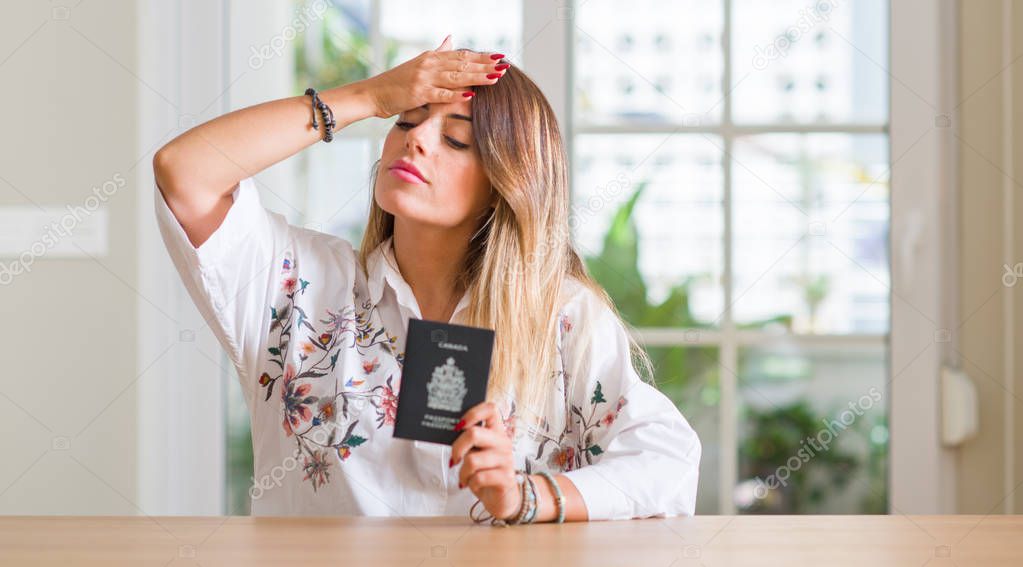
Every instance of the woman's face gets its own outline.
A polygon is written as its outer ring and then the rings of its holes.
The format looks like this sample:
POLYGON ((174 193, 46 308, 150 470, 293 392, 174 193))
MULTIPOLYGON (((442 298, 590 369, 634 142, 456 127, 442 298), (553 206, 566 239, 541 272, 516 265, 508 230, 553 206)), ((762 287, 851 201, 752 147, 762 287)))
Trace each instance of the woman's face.
POLYGON ((484 172, 473 139, 469 100, 453 103, 434 103, 402 112, 385 139, 374 192, 377 204, 384 210, 398 218, 443 228, 463 227, 475 231, 480 221, 480 217, 491 204, 491 188, 484 172), (422 178, 401 169, 401 159, 420 171, 422 178))

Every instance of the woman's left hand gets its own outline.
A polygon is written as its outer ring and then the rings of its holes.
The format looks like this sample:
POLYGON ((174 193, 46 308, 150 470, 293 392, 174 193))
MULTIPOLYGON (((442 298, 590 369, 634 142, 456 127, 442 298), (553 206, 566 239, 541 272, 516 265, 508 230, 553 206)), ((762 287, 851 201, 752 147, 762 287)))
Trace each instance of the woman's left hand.
POLYGON ((450 466, 462 463, 459 475, 460 487, 468 486, 494 518, 508 519, 519 511, 521 506, 521 490, 516 480, 512 441, 508 434, 502 417, 493 402, 484 402, 471 408, 464 414, 462 423, 465 428, 452 445, 452 456, 450 466))

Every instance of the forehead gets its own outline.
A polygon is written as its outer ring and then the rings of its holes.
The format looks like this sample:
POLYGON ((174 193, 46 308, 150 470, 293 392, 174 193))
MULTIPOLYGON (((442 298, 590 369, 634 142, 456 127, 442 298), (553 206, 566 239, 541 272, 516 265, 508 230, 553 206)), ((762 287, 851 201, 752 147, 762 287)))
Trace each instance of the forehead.
POLYGON ((471 124, 471 107, 469 101, 459 101, 450 103, 429 103, 417 108, 410 109, 408 112, 428 112, 431 116, 438 115, 467 124, 471 124))

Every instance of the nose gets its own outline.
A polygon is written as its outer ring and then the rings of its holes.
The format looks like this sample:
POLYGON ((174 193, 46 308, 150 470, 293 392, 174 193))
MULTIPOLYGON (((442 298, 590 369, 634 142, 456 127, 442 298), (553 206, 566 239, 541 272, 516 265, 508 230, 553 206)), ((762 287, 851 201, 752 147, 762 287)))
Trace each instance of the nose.
POLYGON ((434 128, 433 121, 429 119, 425 119, 417 125, 411 128, 405 132, 405 138, 406 147, 410 153, 421 154, 427 154, 432 148, 429 141, 436 137, 430 134, 434 128))

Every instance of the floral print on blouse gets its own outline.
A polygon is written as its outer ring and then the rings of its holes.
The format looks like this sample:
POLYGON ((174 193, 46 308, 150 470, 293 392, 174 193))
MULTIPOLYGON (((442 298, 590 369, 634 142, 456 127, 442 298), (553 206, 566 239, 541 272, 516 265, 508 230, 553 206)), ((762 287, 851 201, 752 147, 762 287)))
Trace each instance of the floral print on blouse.
MULTIPOLYGON (((193 247, 156 187, 156 217, 165 245, 188 293, 234 365, 250 413, 254 459, 251 494, 253 515, 466 515, 475 498, 469 489, 458 489, 457 467, 448 468, 449 445, 393 438, 408 319, 421 317, 415 297, 397 268, 389 238, 372 253, 365 271, 358 265, 356 249, 344 239, 288 224, 282 215, 263 209, 254 181, 248 177, 234 191, 234 203, 213 235, 197 248, 193 247)), ((591 520, 693 514, 702 446, 692 428, 668 397, 638 378, 628 351, 627 331, 595 294, 570 277, 566 283, 557 325, 557 370, 549 379, 551 396, 542 420, 530 431, 517 418, 513 399, 496 400, 514 444, 516 464, 528 472, 546 471, 565 475, 581 493, 591 520)), ((457 323, 469 302, 464 295, 450 321, 457 323)))

